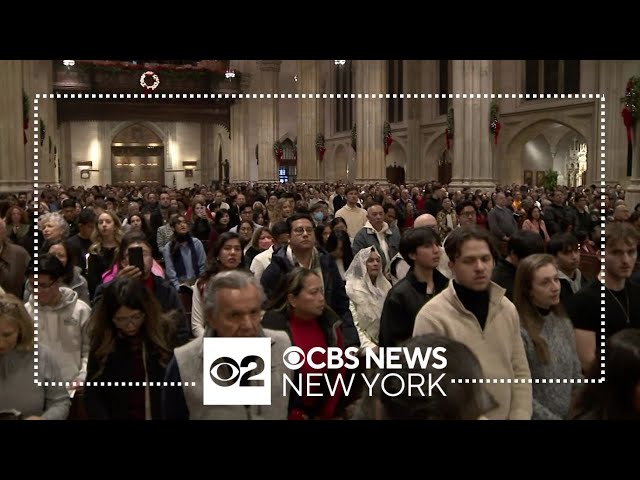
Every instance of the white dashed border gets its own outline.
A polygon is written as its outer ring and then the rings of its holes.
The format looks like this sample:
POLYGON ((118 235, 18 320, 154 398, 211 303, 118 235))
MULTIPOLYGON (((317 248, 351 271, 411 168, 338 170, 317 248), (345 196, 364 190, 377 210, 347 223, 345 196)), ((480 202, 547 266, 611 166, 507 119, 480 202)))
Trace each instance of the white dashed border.
MULTIPOLYGON (((603 93, 600 99, 600 162, 601 172, 600 176, 601 202, 600 216, 601 232, 601 274, 604 281, 605 275, 605 261, 606 260, 605 249, 606 209, 604 207, 604 203, 606 195, 606 166, 605 162, 606 156, 606 100, 603 93)), ((601 284, 601 305, 600 340, 601 344, 600 371, 601 376, 598 380, 599 383, 605 383, 605 357, 604 353, 605 343, 605 316, 606 308, 605 285, 603 281, 601 284)))
MULTIPOLYGON (((38 177, 39 167, 39 99, 189 99, 350 99, 388 99, 392 98, 409 99, 438 99, 442 98, 459 99, 600 99, 601 201, 604 202, 606 193, 605 166, 605 136, 606 114, 604 94, 493 94, 441 94, 437 93, 403 94, 372 94, 366 93, 336 94, 332 93, 326 94, 298 94, 220 93, 200 94, 158 93, 148 94, 68 93, 45 93, 36 95, 33 100, 34 176, 33 190, 34 202, 34 229, 38 228, 39 188, 38 177)), ((44 382, 38 381, 38 239, 37 234, 34 238, 34 306, 33 310, 34 324, 34 382, 39 386, 64 386, 137 387, 166 387, 197 386, 197 382, 44 382)), ((468 384, 502 384, 591 383, 603 383, 605 379, 605 358, 603 353, 601 357, 601 378, 595 379, 451 379, 451 383, 468 384)), ((601 225, 602 229, 601 246, 601 273, 605 274, 605 242, 604 229, 606 222, 606 211, 601 207, 601 225)), ((601 347, 605 347, 605 289, 603 283, 601 293, 601 347)))

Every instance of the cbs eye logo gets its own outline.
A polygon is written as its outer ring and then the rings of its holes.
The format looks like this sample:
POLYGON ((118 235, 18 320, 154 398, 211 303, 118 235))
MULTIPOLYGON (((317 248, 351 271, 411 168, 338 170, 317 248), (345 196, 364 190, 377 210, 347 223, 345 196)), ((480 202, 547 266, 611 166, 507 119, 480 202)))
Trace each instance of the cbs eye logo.
POLYGON ((283 356, 283 362, 287 368, 292 370, 296 370, 300 368, 303 364, 305 360, 305 356, 304 352, 301 348, 294 346, 287 348, 283 356))
POLYGON ((210 378, 215 384, 221 387, 230 387, 239 382, 240 387, 264 387, 264 379, 253 379, 264 371, 265 363, 263 359, 256 355, 244 356, 239 365, 232 357, 221 357, 212 362, 209 371, 210 378))

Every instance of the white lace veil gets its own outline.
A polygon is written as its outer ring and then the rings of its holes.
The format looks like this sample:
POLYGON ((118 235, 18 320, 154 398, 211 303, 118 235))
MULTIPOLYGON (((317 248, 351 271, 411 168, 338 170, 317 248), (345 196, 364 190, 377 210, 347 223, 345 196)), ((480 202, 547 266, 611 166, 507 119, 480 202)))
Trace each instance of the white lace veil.
POLYGON ((375 247, 368 247, 359 251, 354 257, 350 265, 345 274, 346 288, 349 295, 349 290, 353 291, 360 290, 373 296, 376 300, 381 298, 384 299, 391 287, 391 284, 383 274, 382 268, 374 284, 367 272, 366 264, 372 251, 379 257, 380 256, 375 247))

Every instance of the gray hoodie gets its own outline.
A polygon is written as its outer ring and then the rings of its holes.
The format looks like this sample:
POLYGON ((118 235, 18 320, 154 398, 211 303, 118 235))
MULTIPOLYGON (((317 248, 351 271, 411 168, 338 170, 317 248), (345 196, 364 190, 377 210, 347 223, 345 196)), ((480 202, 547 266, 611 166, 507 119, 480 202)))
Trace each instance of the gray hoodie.
MULTIPOLYGON (((90 339, 88 333, 88 322, 91 315, 91 308, 84 302, 78 299, 78 293, 66 287, 60 287, 61 297, 57 306, 50 306, 38 305, 38 338, 40 343, 49 347, 60 366, 64 382, 70 382, 77 378, 84 382, 85 377, 90 346, 90 339)), ((25 306, 33 319, 33 293, 25 306)))

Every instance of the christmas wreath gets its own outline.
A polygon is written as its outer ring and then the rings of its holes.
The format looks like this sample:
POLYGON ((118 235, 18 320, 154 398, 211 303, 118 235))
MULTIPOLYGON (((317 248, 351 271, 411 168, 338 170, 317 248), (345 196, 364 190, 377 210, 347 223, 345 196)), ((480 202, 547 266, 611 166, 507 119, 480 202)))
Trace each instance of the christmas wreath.
POLYGON ((23 139, 25 146, 27 142, 27 135, 26 133, 29 127, 29 106, 30 102, 29 97, 23 89, 23 139))
POLYGON ((502 126, 499 120, 499 108, 496 100, 493 100, 491 103, 489 119, 490 121, 490 132, 494 137, 494 144, 497 145, 499 133, 502 126))
POLYGON ((325 144, 325 138, 323 134, 319 133, 316 137, 316 150, 319 156, 319 159, 322 163, 324 155, 326 151, 325 144))
POLYGON ((279 142, 275 142, 273 146, 274 155, 280 163, 283 155, 283 148, 281 143, 279 142))
POLYGON ((351 145, 355 152, 356 151, 357 151, 356 147, 357 137, 357 131, 356 124, 354 124, 351 131, 351 145))
POLYGON ((627 142, 628 146, 627 155, 627 176, 631 176, 632 172, 633 132, 634 134, 636 124, 640 115, 640 76, 634 76, 629 79, 626 87, 625 96, 623 99, 624 107, 622 111, 622 115, 627 134, 627 142))
POLYGON ((385 122, 384 125, 383 139, 385 155, 388 155, 390 145, 393 143, 393 139, 389 122, 385 122))
POLYGON ((447 126, 445 130, 446 148, 448 151, 450 148, 450 141, 454 135, 454 112, 453 107, 449 107, 447 115, 447 126))
POLYGON ((146 89, 147 93, 156 89, 160 83, 158 75, 151 71, 146 71, 141 75, 140 79, 140 83, 142 87, 146 89), (147 84, 146 79, 147 77, 151 77, 154 82, 152 85, 147 84))

